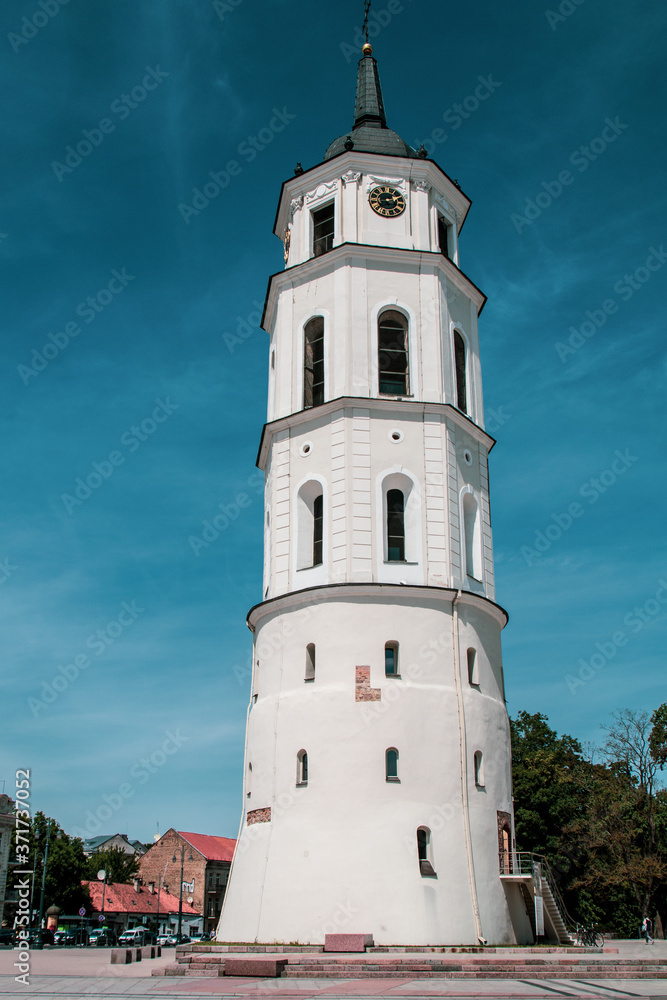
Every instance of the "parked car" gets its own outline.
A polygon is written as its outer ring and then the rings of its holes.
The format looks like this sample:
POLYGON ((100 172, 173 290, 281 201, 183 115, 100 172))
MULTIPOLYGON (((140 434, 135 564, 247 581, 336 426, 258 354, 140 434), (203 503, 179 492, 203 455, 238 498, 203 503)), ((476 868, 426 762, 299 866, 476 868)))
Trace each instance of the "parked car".
POLYGON ((89 936, 89 942, 90 946, 109 947, 115 946, 116 941, 116 935, 110 928, 106 927, 91 929, 89 936))
POLYGON ((170 942, 171 935, 167 934, 160 934, 157 938, 157 944, 161 946, 169 946, 170 942))
POLYGON ((57 930, 54 934, 54 944, 58 946, 70 946, 75 944, 75 933, 68 929, 66 930, 57 930))
POLYGON ((156 934, 142 927, 137 927, 125 931, 118 939, 119 946, 129 946, 142 947, 140 946, 155 944, 157 939, 156 934))
POLYGON ((170 934, 168 938, 167 944, 175 946, 181 944, 190 943, 191 940, 189 936, 184 934, 179 935, 177 934, 170 934))
POLYGON ((15 941, 15 935, 14 931, 10 928, 0 928, 0 945, 13 945, 15 941))
POLYGON ((207 942, 211 941, 212 935, 216 932, 202 932, 193 934, 190 939, 192 943, 207 942))

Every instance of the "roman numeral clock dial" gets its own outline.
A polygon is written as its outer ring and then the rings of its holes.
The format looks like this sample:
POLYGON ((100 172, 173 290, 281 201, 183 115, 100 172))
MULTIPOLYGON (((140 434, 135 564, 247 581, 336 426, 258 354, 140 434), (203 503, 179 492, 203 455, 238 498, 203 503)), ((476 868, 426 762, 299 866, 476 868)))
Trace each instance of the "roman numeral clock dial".
POLYGON ((379 215, 383 217, 396 217, 400 215, 405 211, 406 205, 405 199, 399 190, 387 185, 381 185, 372 189, 369 195, 369 202, 372 209, 379 215))

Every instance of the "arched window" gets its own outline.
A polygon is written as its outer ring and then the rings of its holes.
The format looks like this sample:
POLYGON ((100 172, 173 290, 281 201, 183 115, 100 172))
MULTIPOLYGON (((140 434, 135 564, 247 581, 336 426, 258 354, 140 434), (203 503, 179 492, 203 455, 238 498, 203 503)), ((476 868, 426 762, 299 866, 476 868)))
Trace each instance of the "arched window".
POLYGON ((477 654, 475 649, 471 647, 467 649, 468 682, 472 686, 479 686, 479 673, 477 661, 477 654))
POLYGON ((390 641, 385 644, 385 676, 399 676, 399 662, 398 660, 399 646, 398 642, 394 641, 390 641))
POLYGON ((386 781, 390 782, 399 780, 398 775, 398 764, 399 752, 394 748, 387 748, 385 755, 385 761, 386 781))
POLYGON ((482 581, 482 561, 480 520, 478 504, 472 493, 464 493, 463 500, 464 532, 465 538, 465 570, 467 575, 477 581, 482 581))
POLYGON ((324 402, 324 319, 319 315, 309 320, 304 329, 304 409, 320 405, 324 402))
POLYGON ((484 788, 484 780, 483 757, 481 750, 477 750, 474 754, 474 778, 476 787, 480 788, 484 788))
POLYGON ((312 568, 323 563, 323 495, 321 483, 314 479, 302 485, 297 496, 297 570, 312 568))
POLYGON ((405 561, 405 498, 403 492, 397 489, 390 489, 387 493, 387 512, 386 523, 387 545, 387 562, 400 562, 405 561))
POLYGON ((435 876, 436 873, 432 863, 431 830, 426 827, 420 827, 417 831, 417 841, 419 865, 422 877, 435 876))
POLYGON ((307 645, 306 650, 305 681, 313 681, 315 678, 316 654, 316 649, 315 644, 311 643, 307 645))
POLYGON ((378 322, 378 350, 379 394, 405 395, 409 392, 408 365, 408 322, 403 314, 394 310, 387 310, 380 315, 378 322))
POLYGON ((297 756, 297 777, 296 784, 299 786, 308 785, 308 756, 306 750, 300 750, 297 756))
POLYGON ((459 331, 454 330, 454 337, 455 367, 456 378, 457 406, 463 413, 468 413, 467 406, 467 388, 466 365, 466 349, 464 340, 459 331))

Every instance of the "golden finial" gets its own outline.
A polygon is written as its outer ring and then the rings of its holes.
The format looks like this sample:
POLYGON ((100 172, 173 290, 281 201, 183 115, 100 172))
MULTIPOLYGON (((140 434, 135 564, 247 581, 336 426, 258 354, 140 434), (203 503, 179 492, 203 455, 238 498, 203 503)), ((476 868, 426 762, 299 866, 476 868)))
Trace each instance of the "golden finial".
POLYGON ((368 56, 372 55, 373 49, 370 43, 366 42, 362 48, 362 52, 364 56, 368 56))

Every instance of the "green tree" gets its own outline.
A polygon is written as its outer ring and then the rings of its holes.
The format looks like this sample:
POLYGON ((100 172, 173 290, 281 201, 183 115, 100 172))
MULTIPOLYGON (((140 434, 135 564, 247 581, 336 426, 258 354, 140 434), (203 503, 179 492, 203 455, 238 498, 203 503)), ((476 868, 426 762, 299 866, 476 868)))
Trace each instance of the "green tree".
POLYGON ((139 856, 127 854, 119 847, 112 847, 106 850, 96 852, 87 859, 85 878, 89 880, 97 879, 97 872, 104 869, 108 882, 129 884, 139 871, 139 856))
MULTIPOLYGON (((59 906, 63 914, 76 915, 80 907, 85 906, 90 912, 91 902, 87 888, 82 886, 86 862, 81 839, 69 837, 54 819, 47 818, 42 812, 37 812, 32 819, 28 833, 30 852, 30 863, 35 871, 34 881, 33 910, 36 916, 39 907, 47 839, 47 832, 50 826, 48 857, 46 869, 44 900, 44 913, 53 904, 59 906)), ((15 857, 15 834, 12 834, 11 856, 15 857)))

